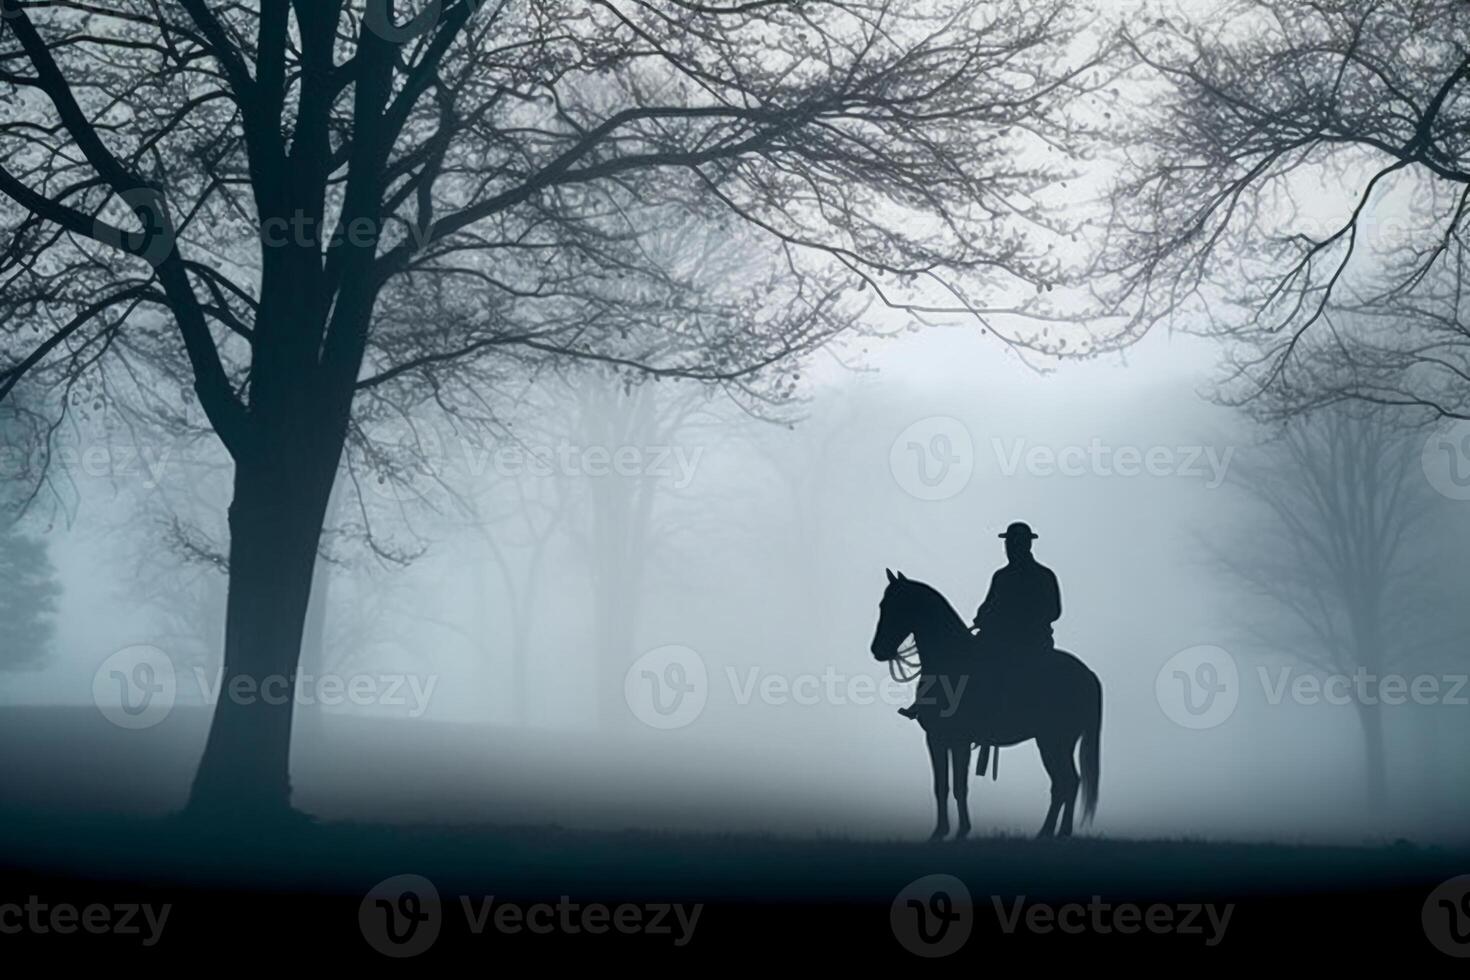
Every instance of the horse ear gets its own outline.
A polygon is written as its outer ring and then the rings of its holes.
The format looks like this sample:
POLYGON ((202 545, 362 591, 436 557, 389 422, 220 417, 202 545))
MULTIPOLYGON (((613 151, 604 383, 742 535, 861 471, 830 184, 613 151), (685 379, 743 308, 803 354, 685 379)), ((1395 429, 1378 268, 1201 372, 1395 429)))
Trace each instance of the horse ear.
POLYGON ((895 582, 896 580, 895 576, 892 570, 885 568, 886 573, 888 582, 891 583, 895 582))

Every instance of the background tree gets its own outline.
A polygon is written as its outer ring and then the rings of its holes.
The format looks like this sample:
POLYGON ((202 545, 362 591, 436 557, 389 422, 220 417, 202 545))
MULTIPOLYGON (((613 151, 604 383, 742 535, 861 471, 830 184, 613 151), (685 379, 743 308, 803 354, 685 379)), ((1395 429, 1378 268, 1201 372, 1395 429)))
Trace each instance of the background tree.
POLYGON ((1258 520, 1250 534, 1233 533, 1230 542, 1216 542, 1216 552, 1223 567, 1275 614, 1262 620, 1252 616, 1254 637, 1267 647, 1329 674, 1352 677, 1361 670, 1366 677, 1365 696, 1352 695, 1364 736, 1368 795, 1380 807, 1386 800, 1385 724, 1377 685, 1386 673, 1431 662, 1427 654, 1444 646, 1446 597, 1435 588, 1424 533, 1434 502, 1418 466, 1419 439, 1393 414, 1382 409, 1344 406, 1291 419, 1250 458, 1237 458, 1230 477, 1257 505, 1258 520))
POLYGON ((661 457, 659 453, 678 451, 685 462, 697 465, 699 452, 680 436, 707 401, 707 394, 694 387, 647 384, 628 386, 605 374, 579 383, 575 394, 577 409, 575 436, 579 457, 591 450, 613 461, 622 450, 636 453, 636 472, 609 471, 598 475, 581 475, 585 518, 575 529, 576 539, 587 561, 592 597, 592 642, 596 650, 597 723, 605 729, 630 719, 622 681, 636 654, 646 571, 671 532, 659 504, 683 476, 674 456, 661 457))
MULTIPOLYGON (((509 717, 512 724, 523 725, 529 721, 532 695, 530 680, 533 632, 544 586, 546 564, 566 520, 567 496, 548 480, 509 480, 517 502, 497 520, 475 520, 472 524, 499 574, 505 596, 506 622, 494 625, 482 621, 476 631, 484 654, 488 657, 496 644, 491 643, 493 637, 502 637, 510 670, 509 693, 512 706, 509 717)), ((478 595, 488 591, 484 561, 475 561, 473 575, 478 595)))
POLYGON ((35 535, 40 509, 32 506, 43 497, 53 525, 58 512, 66 513, 64 505, 70 495, 45 479, 47 462, 41 450, 48 430, 44 413, 37 410, 40 399, 29 389, 25 398, 15 398, 0 407, 0 671, 27 669, 42 665, 51 652, 55 624, 53 618, 61 592, 45 538, 35 535))
POLYGON ((40 665, 50 655, 55 625, 53 619, 61 589, 55 575, 44 539, 27 533, 14 521, 8 518, 0 518, 0 670, 26 669, 40 665))
POLYGON ((796 571, 797 586, 785 597, 789 602, 787 629, 800 636, 807 629, 822 635, 835 617, 829 603, 835 588, 825 564, 835 538, 852 532, 845 506, 852 493, 853 475, 845 466, 844 449, 852 444, 855 432, 884 424, 883 412, 854 398, 832 405, 819 428, 809 421, 800 422, 810 440, 793 440, 790 431, 770 427, 749 432, 750 446, 772 479, 781 501, 779 512, 784 519, 776 526, 744 527, 743 533, 766 540, 782 566, 796 571))

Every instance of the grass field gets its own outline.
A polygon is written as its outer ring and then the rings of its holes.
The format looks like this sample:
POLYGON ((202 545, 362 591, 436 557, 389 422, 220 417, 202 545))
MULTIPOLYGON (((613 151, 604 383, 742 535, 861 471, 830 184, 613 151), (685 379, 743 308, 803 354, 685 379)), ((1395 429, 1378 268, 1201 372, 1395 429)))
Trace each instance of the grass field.
MULTIPOLYGON (((323 816, 279 826, 197 827, 169 814, 182 799, 196 747, 184 727, 114 741, 79 726, 88 715, 26 710, 5 715, 9 736, 0 755, 6 794, 0 808, 0 927, 6 900, 168 904, 173 911, 156 954, 189 957, 226 950, 242 959, 272 959, 282 948, 311 963, 378 957, 362 930, 363 898, 383 880, 411 874, 431 881, 442 902, 443 932, 426 956, 479 955, 490 941, 519 955, 599 961, 606 955, 705 957, 717 962, 916 962, 895 924, 909 893, 937 874, 960 880, 968 894, 971 936, 955 957, 1158 957, 1220 960, 1323 963, 1356 960, 1365 948, 1443 966, 1454 962, 1433 947, 1422 918, 1427 897, 1443 881, 1470 872, 1470 848, 1395 842, 1357 846, 1091 835, 1045 842, 1003 833, 943 844, 868 832, 715 832, 627 829, 643 810, 630 802, 598 828, 595 801, 567 807, 577 825, 518 819, 509 803, 480 819, 465 819, 466 807, 445 806, 443 820, 414 816, 435 811, 435 800, 413 798, 452 783, 453 770, 379 787, 398 802, 395 818, 323 816), (476 931, 475 913, 491 895, 498 902, 701 907, 698 926, 682 946, 659 936, 476 931), (1122 931, 1116 918, 1130 907, 1169 926, 1122 931), (1216 935, 1198 929, 1213 909, 1216 935), (1075 932, 1053 924, 1070 911, 1075 932)), ((700 782, 693 762, 672 809, 688 819, 738 804, 739 788, 700 782)), ((111 956, 122 936, 70 937, 22 931, 5 943, 111 956)), ((546 784, 538 769, 518 774, 509 760, 488 779, 512 797, 546 784)), ((429 770, 452 753, 447 745, 424 756, 429 770)), ((628 786, 634 796, 671 785, 643 781, 628 786)))
POLYGON ((1253 957, 1270 950, 1275 960, 1341 961, 1357 940, 1411 960, 1438 958, 1419 919, 1426 897, 1441 881, 1470 870, 1470 854, 1408 845, 1351 848, 1083 838, 1054 842, 1000 837, 937 844, 754 836, 591 831, 546 827, 325 824, 199 830, 174 819, 28 819, 13 814, 4 821, 2 851, 10 891, 70 896, 78 903, 118 900, 167 903, 175 908, 164 951, 193 951, 237 942, 242 927, 270 929, 271 942, 331 957, 373 955, 356 927, 363 896, 383 880, 410 873, 432 881, 444 905, 446 948, 487 941, 470 930, 471 910, 483 901, 700 906, 700 926, 686 947, 665 947, 653 937, 622 937, 594 947, 587 936, 553 947, 534 935, 495 935, 493 941, 522 952, 599 955, 606 949, 745 959, 783 949, 842 960, 907 956, 894 934, 892 907, 899 894, 932 874, 957 877, 969 891, 975 946, 996 951, 1080 955, 1096 950, 1139 956, 1253 957), (1050 915, 1070 903, 1104 910, 1077 935, 1012 917, 1040 905, 1050 915), (1179 923, 1198 920, 1192 931, 1119 934, 1108 917, 1129 905, 1179 923), (1223 932, 1199 931, 1203 908, 1225 919, 1223 932))

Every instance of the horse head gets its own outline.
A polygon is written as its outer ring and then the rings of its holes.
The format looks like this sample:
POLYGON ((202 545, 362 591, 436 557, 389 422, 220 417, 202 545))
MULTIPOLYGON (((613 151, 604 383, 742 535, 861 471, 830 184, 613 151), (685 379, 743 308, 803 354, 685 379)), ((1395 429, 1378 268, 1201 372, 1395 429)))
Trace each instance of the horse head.
POLYGON ((902 574, 885 569, 888 583, 879 606, 879 619, 870 649, 875 659, 880 662, 892 661, 898 654, 905 641, 913 634, 921 618, 923 593, 928 590, 921 584, 908 579, 902 574))
POLYGON ((896 575, 891 569, 885 569, 888 583, 879 605, 879 618, 870 649, 875 659, 881 662, 891 661, 896 657, 902 644, 912 632, 912 619, 907 613, 904 592, 900 585, 906 581, 901 572, 896 575))
POLYGON ((870 649, 875 659, 880 662, 894 661, 905 642, 912 636, 918 645, 930 644, 930 656, 935 657, 968 651, 970 638, 963 622, 940 593, 924 583, 909 579, 900 572, 887 571, 887 585, 879 607, 879 619, 870 649))

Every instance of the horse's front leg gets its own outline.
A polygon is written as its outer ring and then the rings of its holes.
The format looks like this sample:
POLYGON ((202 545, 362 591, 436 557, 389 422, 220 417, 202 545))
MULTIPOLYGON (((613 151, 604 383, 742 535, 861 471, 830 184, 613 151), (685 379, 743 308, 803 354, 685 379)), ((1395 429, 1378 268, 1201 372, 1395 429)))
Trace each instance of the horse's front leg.
POLYGON ((954 795, 957 810, 958 826, 955 839, 964 838, 970 833, 971 825, 968 809, 968 785, 971 744, 968 737, 951 745, 949 749, 954 795))
POLYGON ((926 733, 926 741, 930 757, 933 779, 934 793, 937 810, 937 819, 935 828, 929 840, 941 840, 949 833, 948 802, 950 787, 947 745, 940 737, 933 733, 926 733))

